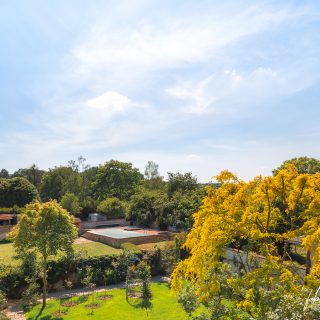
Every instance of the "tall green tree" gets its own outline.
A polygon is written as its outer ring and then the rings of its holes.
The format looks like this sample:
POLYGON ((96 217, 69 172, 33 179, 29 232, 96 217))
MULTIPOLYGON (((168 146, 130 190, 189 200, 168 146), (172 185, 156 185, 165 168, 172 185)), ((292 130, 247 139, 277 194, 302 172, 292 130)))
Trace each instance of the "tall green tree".
POLYGON ((10 176, 9 172, 5 169, 1 169, 0 174, 0 178, 6 178, 6 179, 10 178, 10 176))
POLYGON ((144 177, 145 179, 143 184, 146 189, 153 190, 164 190, 166 185, 166 184, 163 179, 163 177, 159 175, 159 165, 152 161, 148 161, 147 165, 145 167, 144 177))
POLYGON ((160 192, 151 191, 141 188, 137 193, 132 196, 129 207, 128 218, 135 220, 139 225, 146 227, 151 227, 154 222, 156 222, 159 215, 159 210, 161 210, 162 203, 166 202, 165 201, 166 195, 160 192))
POLYGON ((21 177, 15 177, 17 178, 6 179, 0 178, 0 206, 5 207, 11 207, 15 206, 22 207, 31 202, 39 198, 38 192, 35 186, 26 179, 21 177))
POLYGON ((43 201, 47 201, 51 199, 56 199, 54 200, 60 201, 63 195, 69 192, 74 194, 78 196, 81 192, 82 180, 81 174, 73 169, 72 167, 66 167, 60 166, 62 167, 56 167, 50 170, 44 175, 41 186, 40 190, 40 194, 43 201))
POLYGON ((181 173, 172 173, 168 172, 168 196, 170 197, 177 191, 189 191, 194 190, 197 188, 198 184, 197 179, 196 177, 192 175, 192 172, 188 172, 183 174, 181 173))
POLYGON ((39 259, 43 287, 42 304, 43 309, 46 305, 47 295, 47 283, 48 261, 50 257, 54 257, 60 252, 70 254, 73 250, 72 245, 77 236, 77 230, 73 223, 73 217, 55 201, 51 201, 43 204, 37 203, 27 205, 26 209, 20 216, 19 221, 9 236, 13 240, 13 244, 17 254, 23 257, 29 254, 37 255, 39 259))
POLYGON ((39 169, 36 165, 35 163, 28 168, 21 168, 14 172, 13 175, 15 177, 23 177, 25 178, 37 188, 38 191, 40 188, 41 183, 43 175, 44 175, 45 171, 39 169))
POLYGON ((99 168, 93 184, 94 192, 97 198, 101 200, 111 197, 115 197, 124 200, 128 200, 135 192, 138 186, 142 182, 143 176, 138 169, 133 167, 131 163, 122 162, 114 160, 111 160, 100 166, 99 168))
POLYGON ((273 170, 273 174, 275 175, 281 170, 285 169, 288 165, 289 164, 293 164, 297 169, 299 174, 312 174, 319 173, 320 171, 320 160, 313 158, 308 157, 304 156, 306 157, 299 157, 293 158, 289 160, 284 161, 279 167, 273 170))

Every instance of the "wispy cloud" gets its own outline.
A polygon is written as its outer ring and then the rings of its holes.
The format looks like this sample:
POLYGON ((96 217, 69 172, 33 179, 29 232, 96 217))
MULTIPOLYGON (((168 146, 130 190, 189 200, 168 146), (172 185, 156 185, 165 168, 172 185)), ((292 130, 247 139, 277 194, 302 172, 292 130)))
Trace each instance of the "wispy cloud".
MULTIPOLYGON (((84 23, 78 22, 79 28, 69 22, 72 15, 61 12, 58 26, 46 24, 46 32, 56 39, 69 34, 56 52, 47 52, 48 39, 38 39, 39 35, 35 33, 29 46, 36 48, 27 59, 35 64, 21 65, 21 78, 32 71, 35 80, 29 83, 25 80, 23 91, 33 108, 27 111, 24 102, 17 106, 19 116, 12 115, 10 128, 1 132, 3 155, 16 153, 15 166, 24 166, 28 162, 36 162, 45 167, 82 154, 96 163, 115 157, 141 165, 150 159, 159 162, 164 171, 194 171, 203 181, 215 174, 215 169, 233 168, 245 175, 258 171, 260 167, 271 168, 274 159, 285 158, 294 153, 294 146, 282 150, 280 144, 287 144, 291 132, 296 137, 305 137, 306 125, 314 128, 312 142, 320 136, 317 127, 316 97, 308 106, 303 105, 307 95, 304 91, 319 85, 320 55, 319 25, 315 24, 319 16, 320 8, 311 1, 306 4, 271 1, 256 2, 248 1, 189 1, 185 2, 163 1, 156 3, 140 0, 132 1, 87 4, 90 10, 78 8, 86 18, 84 23), (56 68, 35 63, 45 52, 56 68), (284 107, 274 116, 273 110, 284 101, 284 107), (287 138, 280 141, 271 140, 275 134, 287 138), (292 124, 302 122, 298 129, 292 124), (268 128, 262 125, 269 120, 268 128), (295 97, 300 94, 301 103, 295 97), (276 121, 284 121, 276 127, 276 121), (250 165, 245 161, 250 156, 250 165)), ((24 61, 24 48, 22 44, 10 53, 16 57, 7 56, 7 61, 13 61, 8 73, 16 68, 15 61, 24 61)), ((6 77, 3 81, 4 94, 16 95, 14 84, 9 88, 6 77)), ((312 143, 298 147, 305 152, 312 149, 312 143)), ((13 166, 12 159, 4 157, 4 165, 13 166)), ((35 21, 29 31, 42 30, 35 21)), ((74 13, 73 4, 67 3, 66 7, 74 13)), ((18 18, 7 23, 17 23, 18 18)), ((49 3, 46 12, 51 12, 49 3)), ((0 96, 0 105, 4 105, 0 96)))

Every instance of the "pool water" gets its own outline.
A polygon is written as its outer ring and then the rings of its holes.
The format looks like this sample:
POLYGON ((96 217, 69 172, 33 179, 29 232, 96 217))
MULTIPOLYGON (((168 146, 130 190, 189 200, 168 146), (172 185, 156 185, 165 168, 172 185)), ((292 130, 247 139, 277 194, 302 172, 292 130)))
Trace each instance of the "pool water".
POLYGON ((148 236, 148 234, 140 233, 141 232, 129 231, 125 230, 116 228, 106 228, 108 229, 92 230, 89 232, 94 233, 100 235, 107 236, 112 238, 121 239, 126 238, 141 237, 148 236))

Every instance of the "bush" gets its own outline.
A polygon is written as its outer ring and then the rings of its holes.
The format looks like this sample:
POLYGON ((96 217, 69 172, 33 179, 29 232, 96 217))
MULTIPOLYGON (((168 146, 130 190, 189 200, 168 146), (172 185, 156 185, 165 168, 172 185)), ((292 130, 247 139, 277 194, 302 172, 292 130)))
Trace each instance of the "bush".
POLYGON ((27 279, 26 279, 28 286, 26 290, 22 293, 22 300, 23 304, 25 307, 30 306, 37 304, 37 301, 39 296, 39 292, 40 286, 38 282, 37 284, 36 278, 29 278, 27 279))
POLYGON ((62 198, 60 202, 60 205, 69 212, 73 214, 74 215, 79 215, 82 209, 79 203, 79 199, 78 198, 75 194, 71 193, 66 193, 62 198))
POLYGON ((124 202, 117 198, 108 198, 100 202, 100 203, 97 208, 97 213, 101 213, 106 215, 108 219, 117 218, 124 218, 126 214, 126 206, 124 202))
POLYGON ((132 250, 134 252, 141 252, 141 251, 137 245, 130 243, 124 243, 122 244, 121 245, 121 249, 132 250))
POLYGON ((39 199, 39 195, 36 187, 32 184, 26 179, 21 177, 17 177, 10 179, 0 179, 0 206, 5 207, 12 207, 14 206, 23 207, 27 204, 35 200, 39 199))

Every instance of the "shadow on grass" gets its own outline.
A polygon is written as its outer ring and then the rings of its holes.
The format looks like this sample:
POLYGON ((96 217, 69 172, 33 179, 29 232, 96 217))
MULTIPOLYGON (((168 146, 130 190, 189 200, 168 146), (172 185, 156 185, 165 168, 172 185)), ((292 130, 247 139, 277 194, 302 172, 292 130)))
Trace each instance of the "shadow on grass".
POLYGON ((52 315, 48 315, 41 317, 43 312, 44 308, 42 308, 38 311, 40 312, 35 316, 37 317, 31 318, 29 319, 32 320, 41 320, 39 319, 44 320, 63 320, 63 318, 54 316, 52 315))
POLYGON ((129 305, 135 308, 140 309, 145 309, 148 314, 148 310, 150 310, 150 312, 153 308, 153 306, 150 300, 146 299, 135 299, 135 301, 131 300, 133 299, 128 299, 127 302, 129 305))

